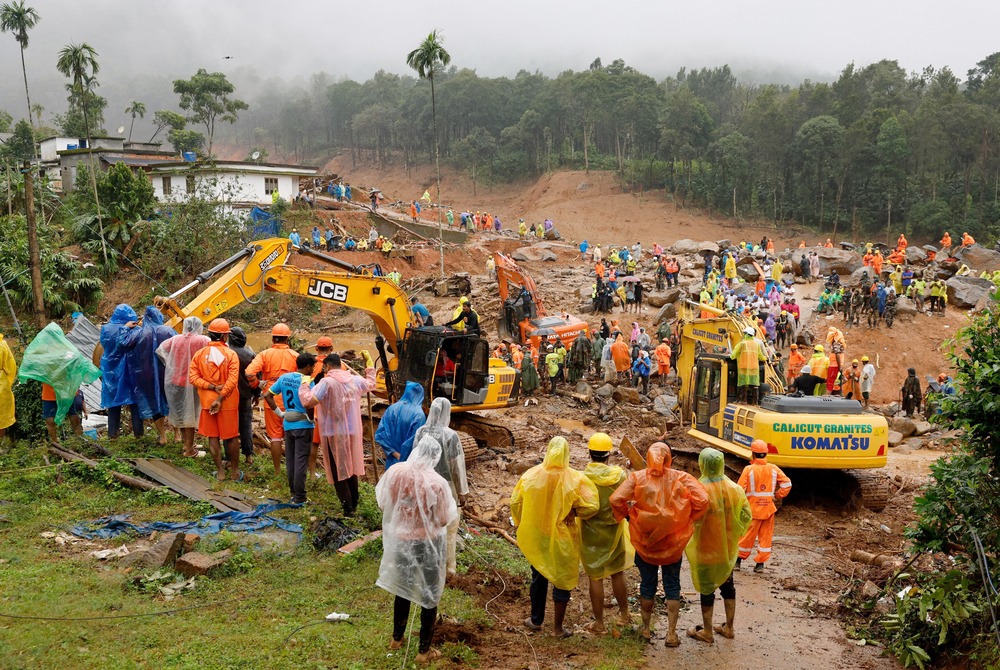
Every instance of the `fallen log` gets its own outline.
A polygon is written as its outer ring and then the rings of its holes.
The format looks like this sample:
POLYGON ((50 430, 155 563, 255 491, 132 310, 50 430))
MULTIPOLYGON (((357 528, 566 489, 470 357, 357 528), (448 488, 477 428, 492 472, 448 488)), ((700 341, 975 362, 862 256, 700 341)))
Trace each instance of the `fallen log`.
MULTIPOLYGON (((111 476, 124 485, 141 490, 148 491, 162 488, 154 483, 144 479, 125 474, 115 471, 108 471, 111 476)), ((50 451, 64 460, 68 462, 79 461, 90 467, 95 468, 99 465, 97 462, 89 458, 67 448, 50 445, 50 451)))
POLYGON ((516 540, 504 529, 495 523, 488 521, 469 512, 465 511, 463 514, 465 518, 485 528, 490 531, 500 535, 503 537, 513 545, 517 546, 516 540))
POLYGON ((889 567, 896 569, 902 567, 903 563, 901 560, 884 554, 874 554, 858 549, 854 549, 850 556, 850 560, 878 567, 889 567))

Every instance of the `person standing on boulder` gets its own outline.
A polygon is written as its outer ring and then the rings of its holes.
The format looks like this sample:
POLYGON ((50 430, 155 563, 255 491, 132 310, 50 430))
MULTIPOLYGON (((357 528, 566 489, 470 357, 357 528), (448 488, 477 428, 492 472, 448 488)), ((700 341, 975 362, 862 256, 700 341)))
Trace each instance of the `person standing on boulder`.
POLYGON ((866 354, 861 360, 863 367, 860 382, 861 396, 862 394, 864 408, 868 407, 870 399, 870 395, 873 388, 873 384, 876 374, 876 368, 870 361, 870 359, 866 354))
POLYGON ((901 399, 903 411, 907 417, 912 417, 915 412, 919 412, 922 398, 920 382, 913 367, 908 368, 908 375, 904 381, 901 391, 901 399))

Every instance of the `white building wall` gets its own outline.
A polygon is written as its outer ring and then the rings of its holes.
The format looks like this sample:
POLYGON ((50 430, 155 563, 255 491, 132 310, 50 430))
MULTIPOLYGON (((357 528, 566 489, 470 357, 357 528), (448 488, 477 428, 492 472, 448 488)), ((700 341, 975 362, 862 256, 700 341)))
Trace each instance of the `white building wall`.
MULTIPOLYGON (((212 199, 235 202, 252 202, 260 204, 271 204, 273 195, 265 192, 265 180, 269 178, 278 180, 278 191, 282 198, 291 201, 298 193, 298 176, 286 175, 272 175, 255 173, 247 174, 237 174, 228 172, 214 173, 199 172, 195 177, 195 192, 212 199)), ((187 190, 187 175, 183 173, 167 175, 153 174, 152 179, 155 195, 162 202, 185 202, 189 197, 187 190), (163 187, 164 177, 169 177, 171 181, 171 194, 164 194, 163 187)))

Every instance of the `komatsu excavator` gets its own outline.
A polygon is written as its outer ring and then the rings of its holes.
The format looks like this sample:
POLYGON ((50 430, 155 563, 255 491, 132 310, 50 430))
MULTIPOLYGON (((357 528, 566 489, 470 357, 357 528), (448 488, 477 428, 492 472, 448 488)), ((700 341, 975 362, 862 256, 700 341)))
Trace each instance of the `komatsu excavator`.
POLYGON ((589 326, 586 322, 567 314, 560 316, 548 316, 534 280, 509 257, 499 252, 494 252, 494 259, 500 296, 502 304, 498 327, 500 337, 520 344, 539 343, 544 333, 552 343, 557 336, 568 349, 580 333, 589 334, 589 326))
POLYGON ((518 375, 503 360, 491 358, 488 340, 442 326, 412 327, 409 297, 397 284, 382 276, 378 266, 356 266, 314 250, 296 247, 286 238, 271 238, 253 242, 168 297, 157 297, 153 302, 164 314, 168 326, 179 330, 185 317, 196 316, 206 324, 243 302, 254 303, 266 291, 308 298, 366 312, 372 319, 378 333, 375 340, 380 366, 376 395, 394 403, 409 381, 424 386, 426 403, 439 396, 448 397, 452 403, 453 425, 488 447, 516 447, 515 435, 503 425, 473 411, 504 408, 516 402, 518 375), (290 262, 293 252, 336 266, 338 271, 304 269, 290 262), (178 297, 204 284, 209 285, 185 305, 179 304, 178 297), (446 357, 452 364, 443 365, 446 357))
POLYGON ((862 504, 874 511, 881 511, 888 502, 888 481, 879 469, 885 466, 888 447, 888 424, 882 415, 863 413, 860 402, 833 396, 813 396, 797 397, 784 395, 784 381, 772 364, 774 351, 768 351, 768 361, 761 363, 760 405, 737 402, 737 365, 729 354, 748 326, 757 331, 757 321, 751 316, 739 316, 705 305, 691 303, 696 311, 708 311, 714 318, 685 318, 678 323, 680 346, 677 363, 680 387, 679 400, 685 421, 690 421, 689 435, 742 460, 751 460, 750 446, 754 439, 763 439, 768 444, 768 461, 780 467, 842 471, 856 483, 862 504))

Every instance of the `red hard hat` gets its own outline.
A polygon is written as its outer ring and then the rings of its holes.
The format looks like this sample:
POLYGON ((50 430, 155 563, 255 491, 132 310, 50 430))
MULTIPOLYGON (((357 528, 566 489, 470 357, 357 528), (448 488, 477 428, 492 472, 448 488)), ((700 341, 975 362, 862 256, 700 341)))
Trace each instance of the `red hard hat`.
POLYGON ((285 337, 291 337, 291 331, 288 325, 283 323, 278 323, 273 326, 272 331, 272 336, 285 337))
POLYGON ((228 321, 222 318, 216 318, 209 324, 208 329, 209 332, 220 334, 229 334, 231 331, 228 321))

